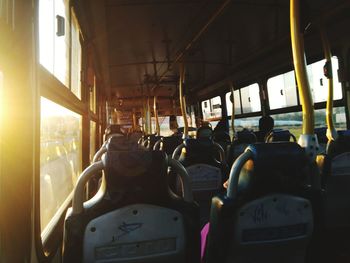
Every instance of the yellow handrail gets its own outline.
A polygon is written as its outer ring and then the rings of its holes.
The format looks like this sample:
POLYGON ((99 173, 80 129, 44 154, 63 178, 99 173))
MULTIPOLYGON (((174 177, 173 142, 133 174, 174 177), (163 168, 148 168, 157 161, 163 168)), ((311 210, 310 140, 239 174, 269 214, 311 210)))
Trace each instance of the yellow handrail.
POLYGON ((327 74, 328 84, 328 92, 326 109, 327 137, 329 141, 334 140, 335 140, 337 136, 337 132, 334 126, 333 117, 333 81, 332 64, 331 57, 332 57, 330 45, 325 31, 324 30, 322 25, 320 25, 319 28, 325 57, 326 61, 327 74))
POLYGON ((311 91, 307 75, 306 62, 305 55, 304 42, 303 37, 300 31, 300 9, 299 0, 290 0, 290 19, 291 39, 294 65, 300 98, 303 114, 303 125, 302 134, 309 135, 314 135, 314 113, 313 102, 311 94, 311 91))
POLYGON ((160 135, 160 127, 158 115, 157 106, 157 96, 154 96, 154 102, 153 106, 155 119, 156 125, 156 131, 157 135, 160 135))
POLYGON ((185 69, 183 63, 181 63, 179 73, 180 71, 179 90, 179 94, 180 106, 183 119, 184 123, 184 129, 183 138, 187 138, 188 136, 188 126, 186 110, 186 102, 183 93, 183 87, 185 79, 185 69))
POLYGON ((235 127, 234 123, 235 117, 235 110, 234 93, 234 89, 232 81, 229 81, 230 88, 231 92, 232 99, 231 103, 232 101, 232 108, 231 121, 232 135, 233 133, 232 140, 235 138, 235 127))

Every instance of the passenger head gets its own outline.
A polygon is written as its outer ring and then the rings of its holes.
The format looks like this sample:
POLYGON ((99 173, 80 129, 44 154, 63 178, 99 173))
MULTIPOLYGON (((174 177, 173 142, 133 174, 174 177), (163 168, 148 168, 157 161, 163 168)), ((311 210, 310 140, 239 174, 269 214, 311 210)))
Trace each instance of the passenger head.
POLYGON ((274 127, 274 121, 272 117, 270 116, 264 116, 260 118, 259 123, 259 130, 262 131, 266 132, 266 133, 271 131, 274 127))
POLYGON ((178 125, 176 116, 174 115, 170 115, 169 120, 169 125, 170 129, 173 133, 177 133, 178 129, 178 125))

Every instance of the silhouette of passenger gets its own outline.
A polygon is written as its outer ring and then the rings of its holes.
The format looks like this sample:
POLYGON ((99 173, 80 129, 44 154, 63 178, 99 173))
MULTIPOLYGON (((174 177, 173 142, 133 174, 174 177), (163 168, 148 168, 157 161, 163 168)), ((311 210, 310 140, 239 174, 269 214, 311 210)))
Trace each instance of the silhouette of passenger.
POLYGON ((263 142, 265 141, 265 137, 273 130, 274 126, 274 119, 270 116, 264 116, 259 119, 259 131, 255 133, 257 138, 258 143, 259 142, 263 142))

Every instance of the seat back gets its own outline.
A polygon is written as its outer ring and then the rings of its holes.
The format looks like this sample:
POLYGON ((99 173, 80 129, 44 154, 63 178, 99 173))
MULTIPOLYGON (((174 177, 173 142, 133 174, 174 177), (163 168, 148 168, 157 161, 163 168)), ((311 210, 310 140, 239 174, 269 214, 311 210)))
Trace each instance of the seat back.
POLYGON ((224 150, 227 155, 228 146, 231 144, 231 139, 229 133, 223 130, 214 130, 213 136, 213 140, 221 145, 221 146, 224 150))
POLYGON ((178 145, 179 146, 182 142, 182 140, 181 136, 170 136, 168 137, 163 137, 162 136, 161 141, 159 144, 159 150, 164 151, 166 154, 171 156, 174 151, 178 145))
POLYGON ((234 161, 239 155, 243 153, 247 146, 253 143, 257 143, 257 138, 253 132, 247 130, 243 130, 236 133, 236 138, 231 144, 228 148, 227 159, 227 163, 229 167, 231 167, 234 161))
POLYGON ((294 142, 296 142, 297 141, 295 136, 288 130, 272 130, 267 136, 265 142, 269 143, 270 142, 288 142, 292 140, 294 142))
MULTIPOLYGON (((79 181, 74 192, 73 207, 67 213, 65 224, 63 262, 178 262, 199 262, 199 218, 198 207, 192 202, 185 201, 175 196, 169 190, 167 173, 168 165, 165 153, 158 151, 107 151, 103 161, 94 166, 103 164, 105 177, 105 181, 101 187, 103 193, 84 204, 84 209, 77 209, 75 198, 80 195, 76 192, 84 189, 79 181)), ((81 178, 87 177, 87 171, 94 169, 90 167, 82 173, 81 178)))
POLYGON ((325 223, 328 228, 337 228, 350 227, 350 196, 349 192, 350 186, 350 137, 343 132, 340 132, 338 137, 335 141, 331 141, 328 146, 326 158, 325 156, 323 175, 324 185, 326 189, 325 218, 325 223))
MULTIPOLYGON (((201 215, 201 222, 203 223, 208 221, 210 208, 210 201, 213 196, 223 190, 222 184, 226 180, 228 169, 224 159, 220 162, 216 159, 219 146, 223 155, 223 149, 209 138, 200 138, 198 139, 186 139, 184 142, 185 151, 183 151, 179 159, 186 169, 189 175, 194 198, 199 203, 201 215)), ((180 186, 177 182, 177 191, 179 191, 180 186)))
POLYGON ((313 214, 311 202, 307 199, 301 196, 308 176, 306 166, 310 165, 302 148, 294 143, 279 143, 263 144, 259 143, 249 146, 244 154, 237 159, 231 170, 227 195, 213 197, 210 219, 210 228, 206 253, 206 262, 259 262, 265 259, 269 262, 304 262, 307 247, 313 231, 313 214))

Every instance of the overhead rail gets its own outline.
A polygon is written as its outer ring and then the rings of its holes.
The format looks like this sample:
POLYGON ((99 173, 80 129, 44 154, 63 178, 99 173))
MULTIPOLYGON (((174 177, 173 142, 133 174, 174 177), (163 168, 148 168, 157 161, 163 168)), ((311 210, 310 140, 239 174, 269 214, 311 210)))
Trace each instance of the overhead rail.
POLYGON ((307 74, 306 61, 305 54, 304 41, 303 36, 301 32, 300 13, 300 0, 290 0, 290 19, 291 41, 292 46, 293 60, 300 98, 301 103, 302 107, 303 121, 302 133, 299 139, 299 144, 303 147, 305 147, 308 155, 311 159, 316 159, 316 150, 318 146, 317 138, 314 133, 314 108, 312 96, 309 82, 307 74))
MULTIPOLYGON (((232 0, 225 0, 215 11, 210 17, 208 20, 194 36, 183 49, 178 52, 176 57, 172 62, 170 65, 159 77, 158 83, 162 80, 173 66, 182 61, 186 54, 193 46, 202 36, 208 29, 211 24, 221 15, 228 6, 231 1, 232 0)), ((156 85, 154 86, 153 86, 151 90, 154 91, 158 86, 156 85)))

